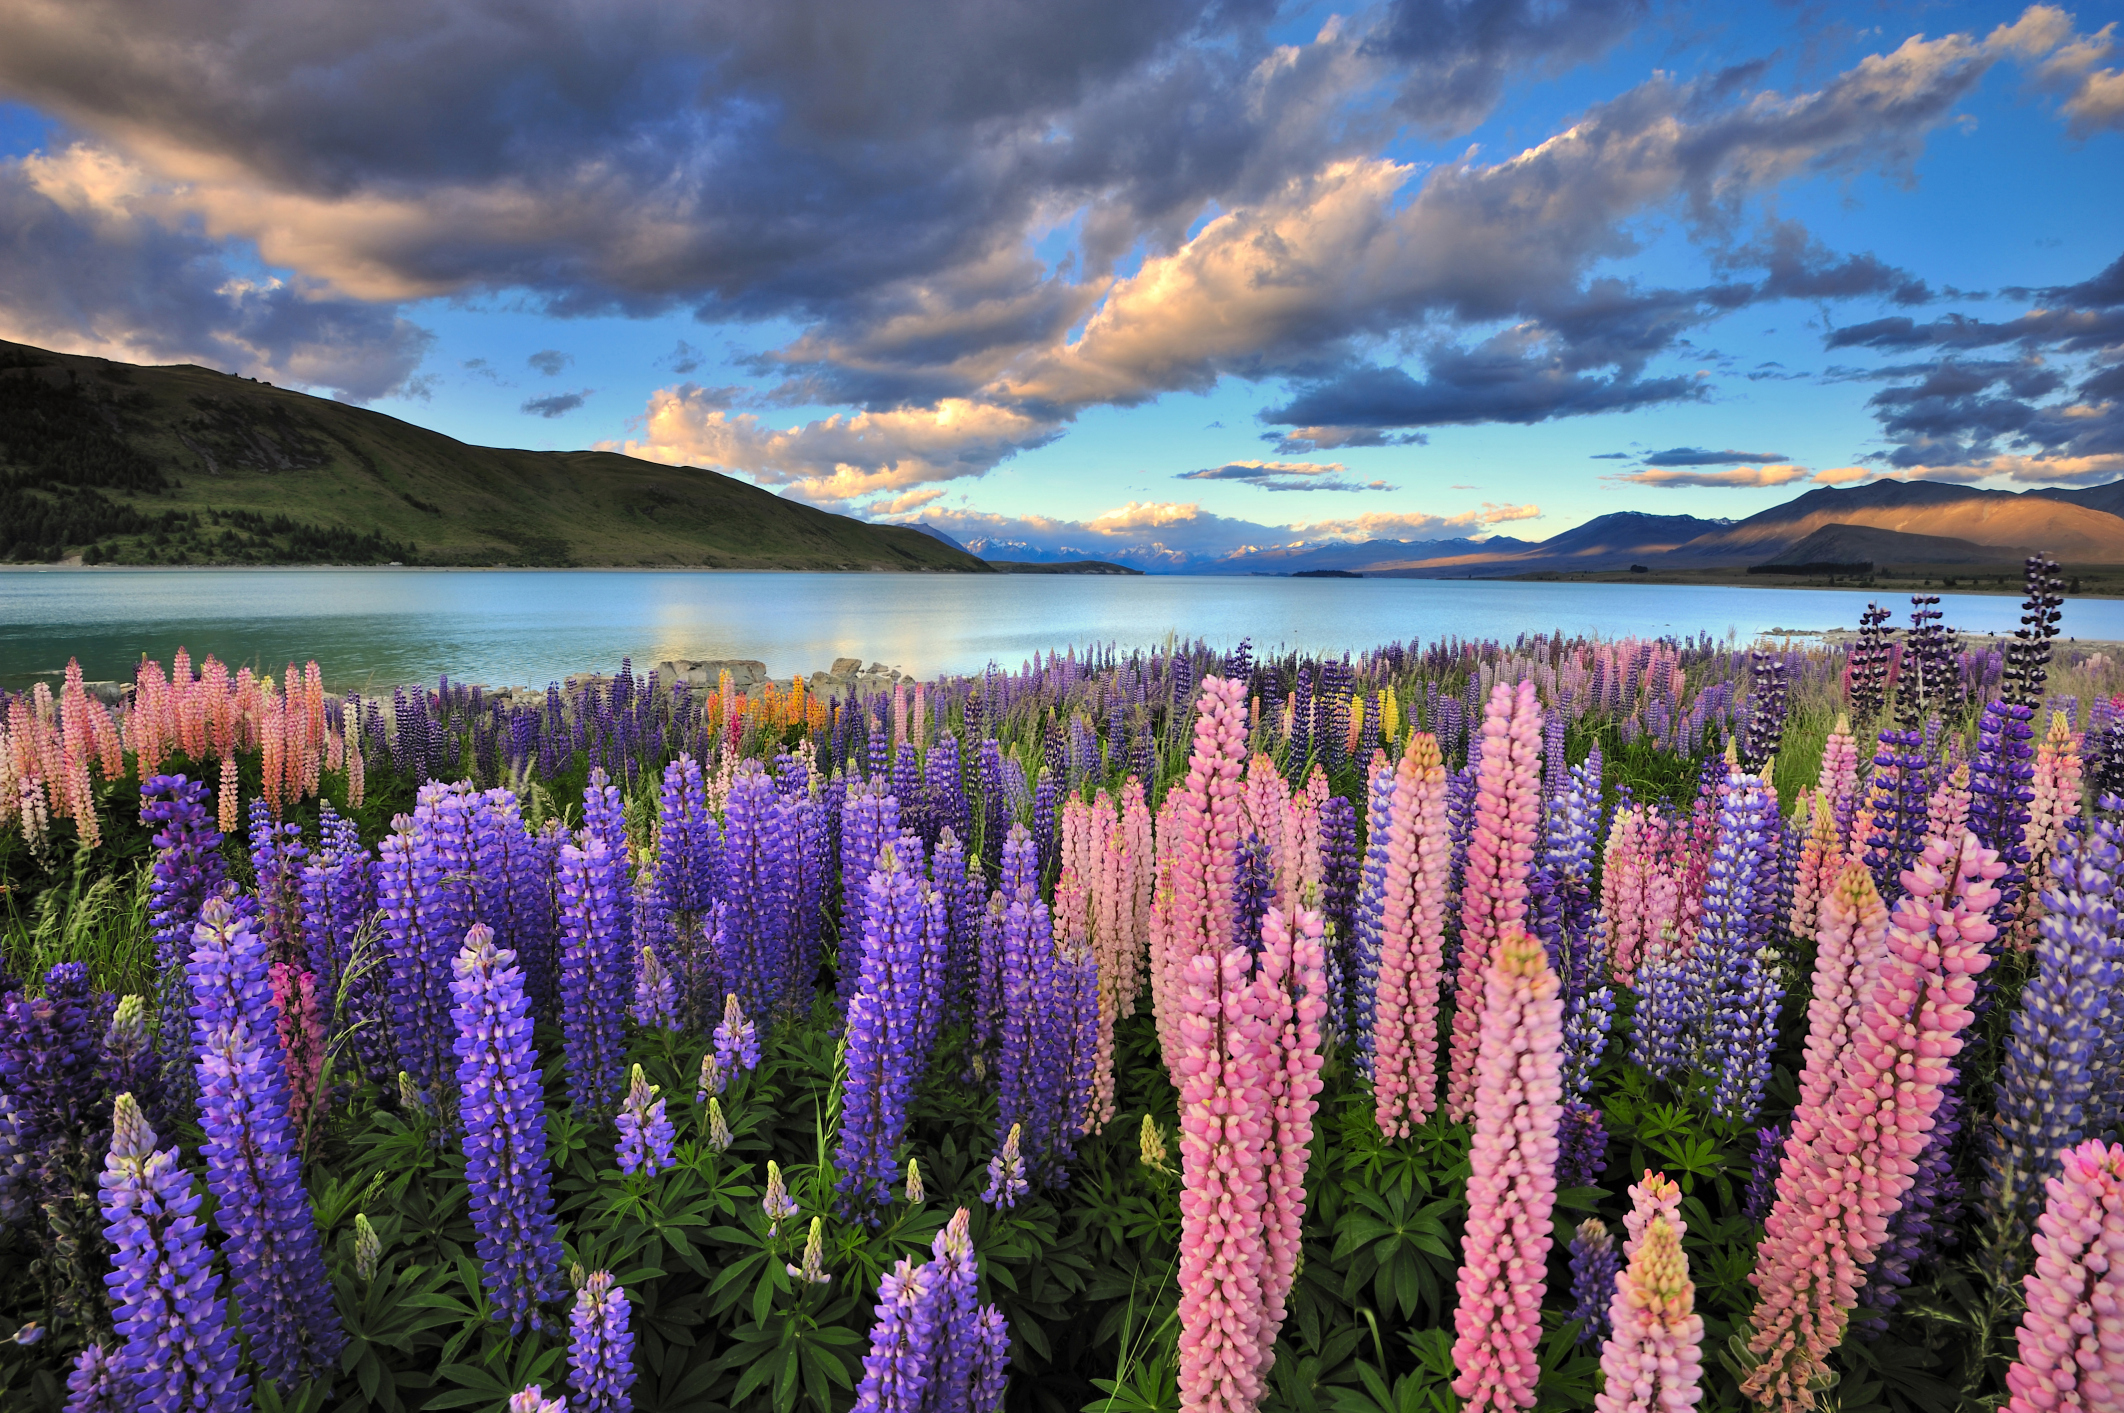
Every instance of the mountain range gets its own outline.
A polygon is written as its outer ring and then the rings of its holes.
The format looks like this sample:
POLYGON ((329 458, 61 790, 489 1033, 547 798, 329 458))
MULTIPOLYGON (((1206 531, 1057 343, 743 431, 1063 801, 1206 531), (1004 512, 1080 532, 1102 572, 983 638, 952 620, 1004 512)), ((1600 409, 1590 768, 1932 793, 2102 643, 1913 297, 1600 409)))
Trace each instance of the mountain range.
MULTIPOLYGON (((1014 543, 978 544, 994 564, 934 524, 880 525, 822 511, 713 470, 672 466, 599 451, 550 452, 473 446, 385 415, 193 365, 148 367, 0 342, 0 560, 162 564, 273 563, 674 567, 1048 573, 1134 573, 1127 550, 1109 551, 1116 563, 1014 543)), ((1251 550, 1187 562, 1180 572, 1231 575, 1335 572, 1385 577, 1501 577, 1562 573, 1852 570, 1861 566, 2002 571, 2039 549, 2072 566, 2124 565, 2124 479, 2091 488, 2014 491, 1898 480, 1811 490, 1740 521, 1616 511, 1539 542, 1509 537, 1344 541, 1251 550)))

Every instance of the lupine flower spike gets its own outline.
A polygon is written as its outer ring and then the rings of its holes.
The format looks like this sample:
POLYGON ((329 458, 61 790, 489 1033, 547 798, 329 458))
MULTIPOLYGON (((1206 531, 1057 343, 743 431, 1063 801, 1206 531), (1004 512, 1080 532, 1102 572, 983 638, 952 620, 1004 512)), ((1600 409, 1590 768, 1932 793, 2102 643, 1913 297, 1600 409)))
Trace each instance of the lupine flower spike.
POLYGON ((1022 1125, 1012 1124, 1004 1142, 992 1157, 987 1168, 989 1183, 980 1199, 991 1207, 1010 1208, 1029 1190, 1021 1148, 1022 1125))
POLYGON ((713 1030, 714 1059, 723 1072, 755 1069, 761 1057, 755 1024, 746 1017, 735 993, 727 994, 722 1022, 713 1030))
POLYGON ((659 1086, 648 1084, 642 1066, 632 1066, 630 1088, 617 1117, 618 1139, 617 1154, 620 1170, 629 1175, 652 1176, 674 1164, 675 1129, 666 1112, 666 1101, 658 1095, 659 1086))
POLYGON ((815 1216, 812 1220, 800 1264, 786 1264, 787 1273, 809 1284, 822 1286, 830 1283, 831 1278, 824 1270, 823 1235, 823 1219, 815 1216))
POLYGON ((1618 1277, 1609 1315, 1613 1331, 1602 1351, 1603 1389, 1595 1398, 1596 1413, 1680 1413, 1701 1401, 1701 1348, 1704 1321, 1693 1309, 1694 1289, 1681 1243, 1682 1222, 1663 1211, 1651 1214, 1639 1233, 1626 1270, 1618 1277))
POLYGON ((571 1318, 571 1336, 568 1356, 571 1413, 631 1413, 632 1401, 629 1391, 636 1378, 629 1307, 624 1290, 606 1270, 589 1274, 577 1291, 571 1318))
POLYGON ((769 1222, 769 1237, 778 1235, 780 1223, 798 1214, 799 1206, 788 1193, 779 1165, 773 1160, 769 1160, 767 1181, 763 1201, 763 1210, 769 1222))
POLYGON ((2124 1406, 2124 1276, 2124 1148, 2091 1139, 2066 1153, 2062 1174, 2048 1180, 2048 1198, 2035 1238, 2036 1270, 2025 1278, 2026 1310, 2020 1325, 2017 1358, 2007 1373, 2008 1413, 2044 1413, 2064 1409, 2106 1409, 2124 1406))

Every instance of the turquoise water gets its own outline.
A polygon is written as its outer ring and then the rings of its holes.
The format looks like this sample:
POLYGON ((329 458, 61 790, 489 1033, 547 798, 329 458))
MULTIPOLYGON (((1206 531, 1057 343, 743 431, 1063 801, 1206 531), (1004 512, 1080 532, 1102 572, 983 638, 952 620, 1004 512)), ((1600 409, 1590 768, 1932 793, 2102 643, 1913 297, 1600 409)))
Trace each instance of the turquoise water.
MULTIPOLYGON (((472 683, 542 685, 574 671, 675 658, 757 658, 778 676, 824 668, 836 657, 857 656, 922 675, 976 671, 991 660, 1014 666, 1034 652, 1098 641, 1150 646, 1170 634, 1324 652, 1447 635, 1507 637, 1556 629, 1617 635, 1853 627, 1869 596, 1861 592, 1716 587, 1416 580, 397 570, 10 570, 0 571, 0 686, 20 687, 78 656, 89 679, 128 679, 142 653, 166 662, 177 647, 274 670, 315 657, 336 689, 451 678, 472 683)), ((2012 629, 2019 605, 2007 596, 1945 595, 1948 624, 1970 632, 2012 629)), ((2068 601, 2063 631, 2083 638, 2124 639, 2124 600, 2068 601)))

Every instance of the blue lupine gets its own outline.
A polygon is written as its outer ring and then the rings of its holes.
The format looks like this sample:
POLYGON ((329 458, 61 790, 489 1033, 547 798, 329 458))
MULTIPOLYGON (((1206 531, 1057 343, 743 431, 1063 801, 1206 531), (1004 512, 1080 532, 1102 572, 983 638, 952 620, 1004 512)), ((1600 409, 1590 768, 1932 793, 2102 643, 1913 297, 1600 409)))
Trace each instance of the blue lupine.
POLYGON ((389 1017, 387 970, 376 947, 376 861, 361 844, 355 821, 338 816, 328 801, 320 805, 320 846, 304 867, 302 913, 310 969, 316 974, 320 1003, 336 1016, 337 1028, 352 1031, 352 1050, 364 1074, 382 1083, 400 1068, 389 1017), (365 939, 369 949, 358 959, 355 952, 365 939))
MULTIPOLYGON (((1916 731, 1884 729, 1879 733, 1871 787, 1875 807, 1874 828, 1864 856, 1884 902, 1891 905, 1903 895, 1901 874, 1913 866, 1922 850, 1927 822, 1926 763, 1920 749, 1921 737, 1916 731)), ((1976 795, 1982 791, 1973 765, 1972 780, 1972 826, 1976 825, 1976 795)))
MULTIPOLYGON (((1995 851, 2008 870, 1996 883, 1999 896, 1990 916, 1995 925, 2015 916, 2030 857, 2023 841, 2033 795, 2033 707, 2023 702, 2000 699, 1987 703, 1980 719, 1977 748, 1970 760, 1970 792, 1969 829, 1985 847, 1995 851)), ((2041 886, 2044 880, 2033 880, 2033 886, 2041 886)), ((1979 985, 1988 993, 1988 981, 1979 985)))
POLYGON ((978 963, 979 925, 984 893, 977 879, 969 879, 965 848, 957 833, 949 827, 942 832, 929 864, 932 884, 947 911, 947 943, 945 951, 941 1012, 946 1023, 963 1018, 978 963))
POLYGON ((632 1069, 629 1091, 621 1106, 616 1121, 619 1138, 616 1151, 619 1168, 624 1174, 652 1176, 674 1164, 675 1129, 666 1112, 666 1101, 658 1095, 658 1086, 648 1084, 642 1067, 637 1064, 632 1069))
POLYGON ((1006 831, 1013 818, 1013 810, 1005 783, 1004 761, 999 741, 989 738, 980 740, 976 755, 981 797, 981 828, 977 846, 992 875, 997 865, 1006 831))
POLYGON ((1331 1032, 1349 1033, 1353 977, 1356 973, 1355 938, 1357 898, 1360 872, 1354 804, 1344 796, 1332 795, 1320 805, 1320 841, 1322 878, 1319 904, 1331 933, 1326 960, 1329 1002, 1327 1022, 1331 1032))
POLYGON ((582 1116, 607 1114, 618 1099, 623 1076, 626 961, 629 938, 619 901, 627 888, 625 856, 613 856, 604 840, 586 833, 581 847, 566 845, 560 851, 560 891, 562 899, 561 1013, 566 1080, 570 1102, 582 1116))
POLYGON ((1609 1230, 1599 1218, 1588 1218, 1579 1225, 1569 1244, 1570 1288, 1574 1303, 1569 1319, 1582 1322, 1576 1342, 1598 1346, 1612 1334, 1610 1311, 1623 1261, 1609 1230))
POLYGON ((112 1271, 105 1279, 116 1313, 116 1329, 123 1342, 114 1363, 134 1394, 129 1406, 158 1413, 241 1413, 252 1406, 247 1378, 239 1371, 240 1350, 227 1321, 221 1285, 198 1213, 201 1200, 174 1147, 157 1150, 156 1137, 127 1095, 117 1101, 112 1140, 99 1183, 106 1238, 113 1250, 112 1271))
POLYGON ((1558 1129, 1557 1183, 1561 1186, 1584 1186, 1596 1182, 1605 1171, 1607 1143, 1602 1109, 1588 1102, 1577 1099, 1565 1099, 1558 1129))
POLYGON ((924 766, 924 839, 932 849, 945 829, 964 839, 970 829, 971 813, 961 773, 960 753, 955 737, 947 731, 929 749, 924 766))
POLYGON ((633 1405, 629 1391, 636 1379, 629 1308, 624 1288, 615 1283, 610 1271, 592 1272, 578 1291, 572 1313, 569 1353, 570 1413, 629 1413, 633 1405))
POLYGON ((516 953, 533 1016, 551 1016, 557 995, 558 923, 553 886, 558 835, 538 836, 528 830, 515 794, 496 788, 482 794, 476 812, 480 836, 479 920, 493 928, 498 946, 516 953))
POLYGON ((1382 943, 1385 880, 1387 873, 1395 773, 1384 761, 1370 773, 1367 796, 1365 861, 1356 920, 1356 975, 1353 987, 1352 1024, 1356 1042, 1356 1068, 1363 1077, 1371 1078, 1375 1051, 1376 993, 1382 943))
POLYGON ((917 743, 912 740, 903 740, 896 746, 890 780, 892 793, 899 802, 902 825, 922 834, 927 828, 928 814, 917 743))
POLYGON ((293 824, 279 825, 272 820, 264 800, 254 798, 249 804, 249 841, 258 910, 258 929, 267 949, 269 963, 306 965, 302 917, 301 875, 307 852, 302 843, 300 829, 293 824))
POLYGON ((136 1400, 114 1352, 101 1344, 89 1343, 77 1355, 67 1378, 68 1397, 65 1413, 130 1413, 136 1400))
POLYGON ((11 1097, 16 1129, 15 1144, 23 1165, 24 1198, 32 1211, 50 1202, 86 1196, 87 1174, 111 1120, 104 1076, 104 1041, 112 1009, 112 998, 94 987, 85 963, 56 964, 46 975, 41 997, 10 992, 0 999, 0 1089, 11 1097))
POLYGON ((200 1123, 207 1137, 200 1149, 217 1204, 215 1222, 228 1235, 224 1247, 252 1357, 271 1381, 285 1388, 332 1367, 344 1339, 325 1274, 320 1237, 311 1215, 289 1112, 289 1089, 275 1028, 265 946, 244 912, 216 899, 204 907, 187 970, 193 991, 200 1123))
POLYGON ((2124 985, 2124 940, 2115 898, 2121 828, 2109 811, 2124 802, 2105 795, 2090 825, 2064 835, 2039 926, 2035 970, 2022 991, 1996 1087, 1996 1121, 1987 1138, 1984 1197, 1995 1227, 1993 1261, 2026 1266, 2024 1247, 2043 1202, 2044 1182, 2060 1172, 2060 1153, 2108 1125, 2091 1121, 2097 1089, 2113 1088, 2117 1078, 2098 1064, 2103 1040, 2119 1028, 2118 992, 2124 985))
POLYGON ((726 1073, 757 1068, 761 1057, 755 1024, 746 1017, 736 995, 732 993, 727 996, 723 1016, 712 1035, 713 1052, 719 1067, 726 1073))
POLYGON ((905 1134, 914 1090, 920 1082, 934 1038, 935 986, 942 977, 945 945, 942 900, 916 874, 903 870, 897 849, 889 846, 880 853, 865 899, 859 985, 849 1008, 840 1139, 835 1161, 841 1172, 840 1189, 858 1203, 886 1201, 898 1171, 897 1148, 905 1134))
POLYGON ((932 1259, 920 1266, 903 1259, 882 1278, 869 1353, 854 1407, 862 1413, 973 1413, 977 1393, 988 1377, 987 1331, 977 1289, 978 1269, 971 1242, 968 1210, 962 1207, 932 1242, 932 1259))
POLYGON ((394 820, 394 834, 381 843, 379 881, 393 995, 391 1013, 400 1064, 425 1094, 437 1095, 450 1070, 450 968, 464 934, 477 919, 475 880, 477 876, 476 798, 468 785, 431 783, 421 786, 414 814, 394 820))
POLYGON ((1759 780, 1736 771, 1729 778, 1704 894, 1702 918, 1687 965, 1690 982, 1689 1021, 1706 1069, 1718 1077, 1713 1102, 1716 1111, 1735 1122, 1750 1123, 1758 1110, 1768 1073, 1784 988, 1762 952, 1768 909, 1757 902, 1775 894, 1775 856, 1766 857, 1767 831, 1774 814, 1759 780))
POLYGON ((190 1003, 183 967, 202 904, 222 892, 227 873, 220 849, 222 838, 207 804, 212 795, 205 784, 179 776, 158 775, 142 783, 141 823, 160 826, 153 837, 156 853, 152 867, 150 923, 156 942, 156 974, 162 980, 156 1008, 162 1019, 163 1064, 174 1087, 189 1093, 192 1060, 189 1027, 181 1021, 190 1003))
POLYGON ((490 929, 481 926, 470 929, 453 965, 456 1073, 472 1224, 493 1319, 508 1326, 512 1336, 545 1326, 538 1306, 554 1298, 562 1256, 547 1170, 542 1084, 522 982, 512 953, 494 946, 490 929))
POLYGON ((1746 1190, 1743 1207, 1744 1214, 1752 1220, 1761 1221, 1767 1217, 1775 1200, 1777 1180, 1781 1170, 1785 1136, 1785 1129, 1780 1124, 1757 1130, 1757 1145, 1753 1160, 1750 1180, 1746 1190))
POLYGON ((724 845, 724 883, 729 906, 725 921, 728 944, 721 957, 725 990, 737 994, 745 1010, 763 1024, 771 1024, 776 1015, 798 1003, 788 989, 793 862, 783 809, 771 780, 755 761, 740 763, 725 808, 724 845))
POLYGON ((678 994, 674 981, 653 947, 643 945, 638 952, 634 992, 633 1017, 636 1024, 644 1028, 678 1029, 680 1024, 678 994))
POLYGON ((1010 902, 1003 915, 1000 984, 1001 1018, 998 1039, 998 1136, 1022 1127, 1019 1142, 1029 1171, 1043 1182, 1065 1183, 1090 1079, 1090 1037, 1096 1024, 1096 964, 1090 957, 1070 958, 1057 952, 1048 905, 1035 899, 1010 902))
POLYGON ((993 1208, 1011 1208, 1029 1189, 1022 1149, 1022 1128, 1014 1123, 986 1166, 988 1185, 981 1195, 981 1201, 993 1208))

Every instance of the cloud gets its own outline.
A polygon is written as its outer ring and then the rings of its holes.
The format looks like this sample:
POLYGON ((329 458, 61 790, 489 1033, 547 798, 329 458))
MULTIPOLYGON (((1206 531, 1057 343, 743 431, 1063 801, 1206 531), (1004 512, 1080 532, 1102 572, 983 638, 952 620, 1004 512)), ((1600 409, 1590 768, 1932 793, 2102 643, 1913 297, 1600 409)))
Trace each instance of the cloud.
POLYGON ((2124 71, 2095 67, 2116 53, 2114 23, 2093 35, 2075 35, 2070 14, 2054 6, 2033 6, 2013 24, 2000 26, 1989 39, 1992 44, 2013 51, 2034 62, 2029 86, 2058 98, 2060 110, 2068 117, 2070 135, 2081 139, 2103 128, 2124 127, 2124 71))
POLYGON ((1807 468, 1790 464, 1773 464, 1756 466, 1740 466, 1714 472, 1679 470, 1655 466, 1648 469, 1615 475, 1606 479, 1632 484, 1668 488, 1691 487, 1758 488, 1784 485, 1808 477, 1807 468))
POLYGON ((1370 49, 1406 65, 1396 108, 1423 129, 1440 136, 1464 131, 1493 107, 1507 76, 1522 69, 1554 74, 1597 57, 1632 32, 1650 12, 1645 0, 1503 0, 1486 4, 1457 3, 1453 0, 1391 0, 1379 31, 1368 41, 1370 49))
POLYGON ((672 371, 683 376, 696 372, 704 360, 701 352, 685 340, 679 339, 672 353, 666 356, 665 360, 672 371))
MULTIPOLYGON (((1788 462, 1791 458, 1782 452, 1756 452, 1729 450, 1714 451, 1695 447, 1677 447, 1643 454, 1642 460, 1645 465, 1656 467, 1692 467, 1713 465, 1728 466, 1738 463, 1758 464, 1788 462)), ((1627 457, 1627 453, 1616 453, 1611 457, 1627 457)))
POLYGON ((543 350, 529 355, 526 360, 528 365, 548 377, 556 376, 567 366, 573 362, 572 355, 556 350, 543 350))
POLYGON ((740 472, 814 503, 834 505, 926 484, 977 476, 1022 451, 1045 444, 1060 433, 1054 425, 1006 407, 954 398, 933 407, 838 415, 783 429, 768 428, 754 413, 729 414, 713 391, 686 384, 655 392, 638 437, 600 447, 673 464, 700 465, 740 472))
POLYGON ((1363 482, 1350 479, 1342 463, 1236 461, 1221 466, 1176 474, 1176 479, 1200 481, 1237 481, 1273 491, 1363 491, 1367 490, 1390 491, 1399 489, 1381 480, 1363 482))
POLYGON ((1295 428, 1286 433, 1269 432, 1262 434, 1263 440, 1273 442, 1278 453, 1284 455, 1302 455, 1349 448, 1426 445, 1429 437, 1420 431, 1389 432, 1376 428, 1360 427, 1307 426, 1295 428))
POLYGON ((0 338, 140 363, 193 362, 286 385, 322 388, 347 401, 366 402, 404 389, 433 341, 430 333, 386 309, 331 296, 307 281, 288 282, 242 273, 221 244, 193 232, 167 228, 141 208, 139 172, 105 155, 76 147, 61 154, 0 161, 0 338))
POLYGON ((586 389, 580 392, 557 394, 529 399, 522 404, 520 411, 549 419, 558 418, 583 406, 589 394, 594 390, 586 389))

